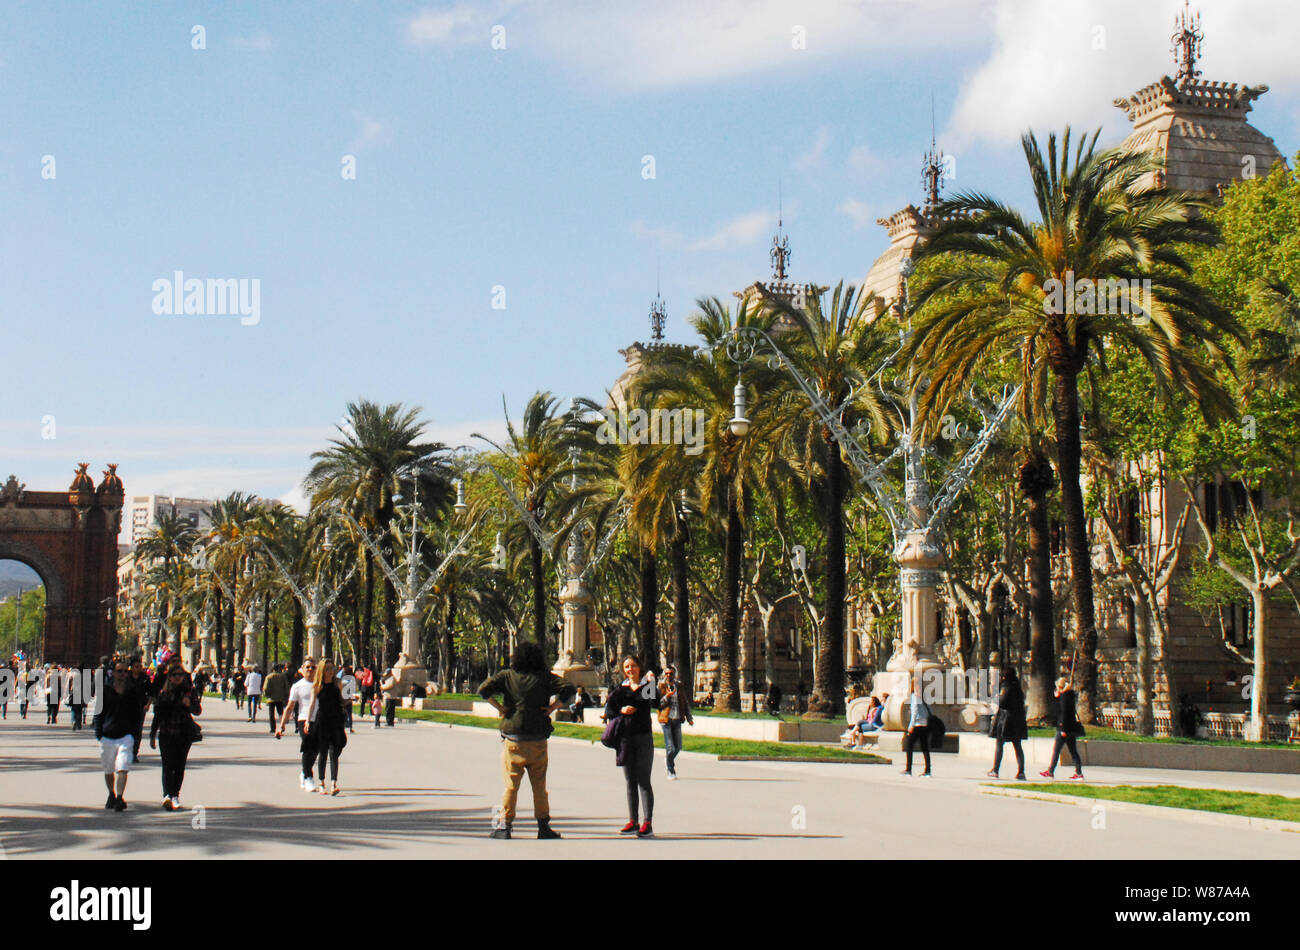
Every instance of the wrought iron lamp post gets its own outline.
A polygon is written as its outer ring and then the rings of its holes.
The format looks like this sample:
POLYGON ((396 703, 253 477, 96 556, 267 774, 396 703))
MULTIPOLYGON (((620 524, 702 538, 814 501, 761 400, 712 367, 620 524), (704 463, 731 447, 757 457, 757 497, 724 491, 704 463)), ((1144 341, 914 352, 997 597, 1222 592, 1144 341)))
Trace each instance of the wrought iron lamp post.
MULTIPOLYGON (((926 474, 925 457, 930 452, 921 440, 915 374, 907 373, 908 406, 899 408, 903 424, 897 447, 885 462, 901 457, 904 463, 904 490, 901 498, 882 466, 874 463, 841 419, 847 403, 834 408, 826 403, 826 395, 800 373, 767 332, 755 327, 737 327, 727 346, 728 357, 741 368, 762 350, 770 351, 769 366, 784 369, 805 394, 818 418, 829 430, 862 481, 867 484, 890 525, 894 543, 893 558, 900 571, 901 631, 885 673, 877 673, 872 691, 891 693, 884 717, 889 728, 902 728, 902 708, 913 674, 941 668, 944 662, 935 653, 937 589, 940 567, 946 559, 938 539, 942 525, 993 440, 1010 415, 1020 388, 1004 391, 1002 404, 994 411, 975 404, 985 421, 981 431, 932 496, 926 474)), ((731 432, 741 438, 749 431, 745 386, 737 381, 731 432)), ((914 269, 909 258, 900 269, 902 280, 899 315, 907 323, 910 307, 907 282, 914 269)), ((964 712, 962 721, 973 728, 978 715, 964 712)))

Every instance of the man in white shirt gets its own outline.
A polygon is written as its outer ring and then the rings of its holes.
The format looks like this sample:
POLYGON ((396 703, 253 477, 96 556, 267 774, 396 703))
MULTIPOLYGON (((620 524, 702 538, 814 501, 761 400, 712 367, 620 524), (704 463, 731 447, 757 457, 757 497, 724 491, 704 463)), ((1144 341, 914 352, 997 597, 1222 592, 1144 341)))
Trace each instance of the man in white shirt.
POLYGON ((260 710, 263 678, 259 668, 254 668, 248 673, 245 683, 248 698, 247 709, 248 714, 247 721, 251 722, 255 721, 260 710))
POLYGON ((353 673, 351 665, 343 667, 343 672, 339 680, 339 684, 346 715, 346 722, 349 732, 354 733, 353 722, 353 705, 359 692, 359 685, 353 673))
MULTIPOLYGON (((294 714, 301 725, 315 720, 317 710, 312 702, 313 694, 313 682, 316 671, 316 660, 307 657, 300 668, 301 678, 291 686, 288 701, 277 728, 275 735, 279 739, 290 716, 294 714), (309 711, 312 718, 308 719, 309 711)), ((313 792, 317 790, 317 785, 313 777, 313 770, 318 750, 318 732, 302 728, 300 745, 301 761, 300 785, 304 791, 313 792)))

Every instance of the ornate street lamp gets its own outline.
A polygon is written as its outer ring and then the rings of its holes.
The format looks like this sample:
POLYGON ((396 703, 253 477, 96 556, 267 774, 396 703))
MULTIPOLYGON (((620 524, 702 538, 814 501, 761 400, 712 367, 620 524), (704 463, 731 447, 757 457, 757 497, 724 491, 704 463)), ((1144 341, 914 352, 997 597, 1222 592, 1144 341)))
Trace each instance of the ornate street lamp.
POLYGON ((733 410, 734 416, 729 422, 729 427, 732 434, 739 438, 746 437, 752 422, 746 417, 747 405, 747 393, 743 382, 738 380, 734 389, 733 410))

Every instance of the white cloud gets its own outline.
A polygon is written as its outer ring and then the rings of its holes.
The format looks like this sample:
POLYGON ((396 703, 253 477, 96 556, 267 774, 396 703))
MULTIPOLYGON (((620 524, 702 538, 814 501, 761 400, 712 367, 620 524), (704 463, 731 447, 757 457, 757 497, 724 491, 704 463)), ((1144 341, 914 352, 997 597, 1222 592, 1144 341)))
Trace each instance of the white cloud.
POLYGON ((680 247, 684 240, 680 232, 666 227, 648 227, 642 219, 638 219, 631 225, 631 232, 636 238, 652 242, 661 250, 670 250, 680 247))
MULTIPOLYGON (((993 16, 993 48, 987 60, 963 83, 945 140, 948 149, 959 149, 975 142, 1014 143, 1029 126, 1041 135, 1069 124, 1080 129, 1106 124, 1108 141, 1127 135, 1127 121, 1111 102, 1175 71, 1168 45, 1181 4, 1170 2, 1135 3, 1130 0, 998 0, 993 16)), ((1253 84, 1265 81, 1280 89, 1300 83, 1300 58, 1294 55, 1293 40, 1300 31, 1300 4, 1255 0, 1201 0, 1203 31, 1202 79, 1253 84)))
POLYGON ((272 37, 264 30, 259 30, 249 36, 236 35, 232 36, 230 41, 232 46, 239 49, 263 52, 270 51, 273 47, 272 37))
POLYGON ((868 205, 853 198, 849 198, 840 205, 837 210, 851 219, 855 230, 861 229, 874 221, 876 216, 872 212, 868 205))
POLYGON ((755 211, 738 216, 725 223, 711 234, 692 242, 689 249, 693 251, 704 250, 717 250, 750 244, 764 236, 776 226, 776 216, 769 212, 755 211))
POLYGON ((481 43, 487 48, 490 41, 490 28, 498 18, 492 9, 481 3, 463 2, 441 9, 423 8, 406 22, 404 32, 407 42, 418 47, 431 48, 443 48, 481 43))
POLYGON ((357 113, 353 114, 360 126, 358 134, 350 144, 349 149, 353 152, 359 152, 376 145, 386 144, 391 138, 388 127, 381 121, 369 116, 357 113))
POLYGON ((813 139, 806 150, 798 155, 792 162, 794 168, 801 171, 805 171, 818 166, 823 161, 827 149, 832 139, 830 129, 823 125, 817 129, 813 139))
POLYGON ((579 0, 517 1, 484 10, 465 1, 443 9, 425 9, 405 23, 405 40, 419 47, 440 48, 488 41, 488 31, 506 9, 512 11, 513 29, 528 37, 530 49, 552 62, 617 90, 653 89, 772 73, 834 58, 847 58, 865 51, 921 47, 929 54, 946 47, 973 45, 986 30, 981 23, 991 0, 955 4, 950 0, 805 0, 795 7, 786 0, 661 0, 653 4, 592 3, 579 0), (796 48, 796 29, 804 37, 803 48, 796 48))
POLYGON ((847 161, 849 168, 860 175, 869 176, 877 176, 883 174, 889 167, 889 161, 878 154, 869 146, 865 144, 860 144, 853 147, 850 152, 847 161))

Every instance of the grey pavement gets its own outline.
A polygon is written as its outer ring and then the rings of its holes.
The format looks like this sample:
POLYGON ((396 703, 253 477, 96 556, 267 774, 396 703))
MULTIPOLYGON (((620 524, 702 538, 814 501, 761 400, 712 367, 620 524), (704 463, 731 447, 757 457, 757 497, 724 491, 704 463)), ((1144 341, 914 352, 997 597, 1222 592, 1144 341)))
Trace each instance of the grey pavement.
MULTIPOLYGON (((288 858, 306 856, 397 858, 597 858, 628 855, 656 858, 975 858, 1196 859, 1300 857, 1300 834, 1230 824, 1205 823, 1175 814, 1106 810, 1103 828, 1092 809, 981 793, 988 764, 936 754, 933 778, 900 776, 900 765, 726 762, 700 754, 684 754, 678 759, 679 781, 666 782, 661 749, 655 762, 655 838, 625 839, 616 833, 626 820, 623 778, 609 749, 579 740, 551 739, 549 785, 554 824, 566 840, 537 842, 526 780, 513 841, 488 840, 492 810, 501 795, 500 739, 489 730, 408 722, 377 730, 361 719, 342 756, 340 797, 304 793, 298 786, 297 738, 270 736, 264 713, 258 725, 246 723, 232 701, 206 700, 203 720, 205 739, 192 750, 179 813, 161 812, 159 757, 147 746, 128 783, 126 813, 107 813, 93 732, 72 733, 64 709, 59 726, 45 726, 43 713, 19 721, 14 705, 0 725, 0 858, 288 858)), ((1088 778, 1103 783, 1181 784, 1298 795, 1296 776, 1094 768, 1088 778)))

